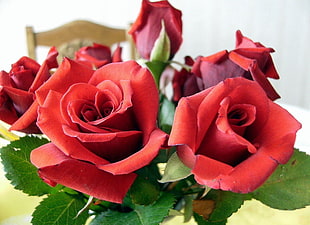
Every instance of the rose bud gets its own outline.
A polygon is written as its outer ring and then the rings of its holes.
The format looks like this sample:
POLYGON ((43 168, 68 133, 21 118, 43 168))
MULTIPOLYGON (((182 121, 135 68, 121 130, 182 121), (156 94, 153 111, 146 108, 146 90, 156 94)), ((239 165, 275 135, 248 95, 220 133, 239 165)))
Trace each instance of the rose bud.
MULTIPOLYGON (((173 88, 173 99, 174 103, 179 101, 181 97, 185 97, 196 93, 202 90, 203 90, 203 86, 201 78, 192 73, 190 68, 184 68, 184 67, 179 71, 175 71, 172 82, 173 88)), ((195 62, 190 56, 186 56, 185 59, 185 66, 189 66, 189 67, 193 66, 194 62, 195 62)))
POLYGON ((54 47, 49 51, 47 58, 41 66, 34 60, 28 57, 23 57, 13 64, 9 73, 2 71, 0 73, 0 120, 12 125, 9 129, 21 131, 27 133, 40 133, 40 131, 35 124, 36 120, 36 105, 34 93, 51 75, 51 69, 58 67, 57 58, 58 53, 54 47))
POLYGON ((75 57, 74 59, 80 63, 84 64, 90 67, 91 68, 95 68, 95 69, 99 68, 104 65, 113 62, 120 62, 122 61, 121 56, 122 48, 118 45, 112 56, 110 47, 94 43, 93 46, 86 46, 81 48, 77 51, 75 53, 75 57))
POLYGON ((134 23, 129 31, 129 33, 132 37, 135 44, 138 52, 142 58, 149 60, 153 48, 156 41, 159 37, 162 29, 162 23, 164 23, 165 30, 168 36, 170 43, 170 48, 169 59, 173 58, 173 57, 179 49, 182 42, 182 22, 181 18, 182 14, 181 11, 175 8, 167 1, 150 2, 149 0, 143 0, 141 9, 138 17, 134 23))

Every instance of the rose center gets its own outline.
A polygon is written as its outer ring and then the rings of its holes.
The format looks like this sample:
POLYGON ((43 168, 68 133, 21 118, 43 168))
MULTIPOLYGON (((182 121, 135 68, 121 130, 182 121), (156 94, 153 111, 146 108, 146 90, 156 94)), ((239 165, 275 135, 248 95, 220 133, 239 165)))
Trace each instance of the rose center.
POLYGON ((88 122, 96 120, 100 118, 100 116, 96 108, 92 105, 88 104, 84 104, 82 107, 81 112, 81 116, 83 121, 88 122))
POLYGON ((228 113, 228 117, 229 123, 237 126, 241 126, 246 122, 247 118, 247 114, 243 111, 239 109, 235 109, 237 110, 233 110, 228 113))
POLYGON ((237 104, 230 107, 227 113, 227 118, 228 122, 230 125, 232 130, 238 134, 238 135, 243 136, 247 127, 251 125, 255 120, 256 116, 256 109, 254 106, 247 104, 237 104))

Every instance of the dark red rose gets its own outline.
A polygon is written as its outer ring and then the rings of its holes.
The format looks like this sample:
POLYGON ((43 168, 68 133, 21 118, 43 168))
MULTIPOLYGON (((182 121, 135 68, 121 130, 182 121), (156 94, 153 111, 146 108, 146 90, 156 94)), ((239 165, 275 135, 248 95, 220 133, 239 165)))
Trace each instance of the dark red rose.
POLYGON ((35 124, 36 120, 36 106, 34 93, 51 75, 50 69, 58 67, 57 58, 58 53, 55 48, 51 48, 46 59, 41 66, 34 60, 28 57, 23 57, 13 64, 9 73, 2 71, 0 73, 0 120, 1 120, 13 126, 9 129, 22 131, 28 133, 41 133, 35 124))
POLYGON ((270 83, 267 78, 279 79, 279 76, 274 66, 270 53, 275 51, 271 48, 267 48, 259 43, 255 43, 249 39, 242 36, 241 31, 236 31, 236 49, 229 51, 224 50, 213 55, 205 57, 199 57, 195 62, 192 69, 192 72, 203 80, 204 89, 211 87, 227 78, 239 77, 243 77, 250 80, 253 80, 260 84, 267 94, 270 99, 274 100, 280 97, 270 83))
POLYGON ((113 62, 120 62, 122 61, 121 56, 122 48, 118 45, 114 52, 112 55, 110 47, 94 43, 93 46, 86 46, 81 48, 76 52, 75 53, 75 60, 88 66, 91 68, 99 68, 104 65, 113 62))
MULTIPOLYGON (((173 88, 173 100, 174 102, 178 102, 180 98, 194 94, 202 90, 203 90, 203 86, 201 78, 192 73, 190 69, 184 68, 183 68, 179 71, 175 71, 172 82, 173 88)), ((191 57, 187 56, 186 58, 185 56, 185 65, 192 67, 194 63, 194 61, 191 57)))
POLYGON ((301 128, 301 124, 297 121, 284 109, 269 99, 262 88, 256 82, 241 78, 229 78, 217 85, 191 96, 182 98, 177 106, 173 125, 168 144, 172 146, 177 146, 177 153, 182 162, 190 168, 197 182, 215 189, 219 189, 242 193, 247 193, 255 190, 269 177, 279 164, 284 164, 289 160, 292 154, 297 130, 301 128))
POLYGON ((39 108, 38 125, 44 134, 50 138, 51 142, 32 151, 31 160, 34 165, 39 168, 39 174, 46 183, 53 184, 58 183, 103 200, 120 203, 136 177, 135 171, 149 164, 158 153, 160 148, 166 141, 167 135, 156 127, 156 123, 159 99, 156 84, 150 72, 133 61, 113 63, 104 66, 95 71, 77 62, 65 59, 53 76, 36 92, 39 108))
POLYGON ((162 21, 164 21, 166 31, 168 36, 170 40, 170 58, 172 58, 178 50, 182 42, 182 22, 181 18, 182 14, 181 11, 176 9, 167 1, 150 2, 149 0, 143 0, 141 9, 138 17, 134 23, 128 33, 131 34, 136 45, 137 50, 141 57, 145 59, 150 59, 150 55, 153 48, 155 42, 159 36, 160 32, 162 28, 162 21))

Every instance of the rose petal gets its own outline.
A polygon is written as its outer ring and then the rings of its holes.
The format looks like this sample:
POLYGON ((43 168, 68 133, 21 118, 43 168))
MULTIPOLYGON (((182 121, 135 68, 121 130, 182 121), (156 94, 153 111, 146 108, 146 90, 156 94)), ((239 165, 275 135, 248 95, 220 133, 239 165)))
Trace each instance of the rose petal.
POLYGON ((90 69, 69 59, 65 58, 59 67, 50 79, 39 88, 36 92, 36 97, 38 101, 39 105, 42 105, 49 91, 52 90, 62 93, 65 93, 72 84, 79 83, 79 82, 83 83, 87 83, 94 71, 90 69))
POLYGON ((36 75, 36 76, 30 88, 29 89, 30 92, 33 92, 39 88, 45 81, 49 79, 51 75, 50 70, 50 69, 58 67, 57 57, 58 53, 55 47, 51 47, 48 53, 48 55, 45 61, 44 61, 36 75))
POLYGON ((63 129, 65 134, 69 135, 68 136, 76 138, 82 142, 80 143, 90 151, 103 158, 111 162, 113 162, 121 160, 136 152, 141 145, 142 135, 142 131, 129 131, 106 133, 84 133, 73 130, 66 126, 64 126, 63 129))
POLYGON ((180 159, 187 167, 192 168, 195 166, 196 159, 196 155, 194 154, 194 150, 192 149, 187 145, 178 145, 177 148, 177 154, 180 159))
POLYGON ((255 63, 252 65, 253 66, 249 68, 251 73, 254 80, 259 83, 262 88, 264 89, 268 96, 271 100, 275 100, 281 97, 279 95, 276 91, 272 86, 263 73, 258 66, 257 63, 255 63))
POLYGON ((196 137, 196 123, 197 125, 196 119, 194 115, 197 113, 194 107, 190 107, 190 103, 187 98, 181 98, 177 107, 177 109, 174 116, 174 120, 172 128, 168 142, 168 145, 172 146, 176 144, 180 145, 184 144, 188 145, 191 149, 195 149, 196 145, 196 140, 192 137, 196 137), (192 136, 188 135, 189 130, 194 133, 193 134, 192 136), (192 118, 190 119, 187 118, 192 118))
MULTIPOLYGON (((133 115, 132 109, 129 109, 132 105, 131 99, 132 91, 130 86, 128 86, 130 83, 126 81, 121 81, 120 84, 123 89, 117 91, 115 96, 113 92, 114 84, 111 91, 107 88, 101 91, 96 87, 89 84, 81 83, 72 85, 62 98, 61 103, 62 114, 69 124, 74 123, 78 125, 86 131, 98 132, 102 129, 107 128, 111 130, 126 130, 139 129, 135 123, 135 118, 133 115), (80 119, 82 118, 81 110, 85 105, 89 105, 89 107, 97 108, 97 118, 93 121, 88 121, 80 119), (104 115, 104 105, 109 103, 112 110, 109 115, 104 115), (124 95, 122 102, 118 100, 120 94, 124 95), (122 93, 118 92, 122 91, 122 93)), ((110 81, 105 83, 114 83, 110 81)), ((94 116, 96 112, 93 112, 94 116)), ((102 85, 103 82, 99 83, 102 85)))
POLYGON ((144 135, 143 143, 145 144, 150 134, 154 129, 156 125, 159 98, 158 93, 154 79, 150 72, 145 68, 143 68, 134 61, 129 61, 121 63, 112 63, 100 68, 96 71, 88 83, 96 86, 103 80, 110 80, 118 84, 122 80, 130 80, 131 86, 134 91, 132 98, 133 108, 139 128, 143 131, 144 135))
POLYGON ((264 182, 272 173, 275 169, 277 167, 278 163, 262 151, 259 150, 256 154, 254 154, 246 160, 234 168, 230 173, 226 174, 222 174, 212 180, 205 181, 204 184, 212 188, 220 189, 240 193, 248 193, 253 191, 257 188, 264 183, 264 182))
POLYGON ((73 159, 65 155, 53 144, 49 143, 36 149, 31 152, 31 161, 35 166, 39 168, 39 173, 41 177, 63 185, 73 189, 87 194, 99 199, 117 203, 122 203, 123 200, 128 190, 134 181, 137 175, 135 174, 118 175, 116 176, 99 169, 93 164, 73 159))
POLYGON ((11 79, 10 78, 9 73, 6 72, 2 70, 1 72, 0 70, 0 85, 3 86, 12 87, 11 79))
POLYGON ((97 165, 100 169, 104 170, 113 174, 117 175, 130 173, 147 165, 155 158, 159 151, 159 150, 167 140, 167 134, 162 131, 158 129, 155 129, 151 134, 149 140, 143 148, 128 157, 127 158, 117 162, 109 164, 101 165, 97 165))
POLYGON ((270 112, 268 121, 264 127, 258 135, 256 139, 253 140, 253 143, 258 143, 260 144, 259 148, 264 148, 259 151, 266 151, 269 157, 271 157, 279 163, 283 164, 287 162, 293 153, 294 145, 296 136, 296 132, 300 129, 302 125, 286 110, 271 101, 269 102, 270 112))
POLYGON ((233 170, 233 167, 226 164, 213 159, 207 157, 203 155, 197 155, 196 158, 196 162, 194 167, 191 172, 195 175, 195 180, 200 184, 206 185, 208 184, 210 180, 214 182, 213 180, 217 178, 219 175, 228 174, 233 170))
POLYGON ((18 89, 11 87, 3 87, 3 90, 11 100, 13 105, 14 105, 15 110, 17 111, 19 115, 21 115, 25 112, 27 111, 27 110, 33 102, 34 95, 33 94, 33 93, 19 89, 18 89))
MULTIPOLYGON (((39 113, 38 120, 37 124, 44 134, 48 136, 53 143, 67 155, 73 158, 91 162, 95 164, 104 164, 109 162, 96 155, 83 146, 77 139, 68 136, 64 133, 63 129, 63 125, 67 124, 60 112, 60 106, 59 104, 62 94, 58 93, 54 91, 50 91, 47 96, 42 107, 39 107, 39 113), (57 123, 54 122, 57 121, 57 123)), ((69 126, 73 127, 71 124, 69 126)))
POLYGON ((23 132, 31 134, 38 134, 42 132, 40 130, 36 125, 38 104, 35 100, 25 113, 14 122, 10 128, 10 130, 22 131, 23 132))

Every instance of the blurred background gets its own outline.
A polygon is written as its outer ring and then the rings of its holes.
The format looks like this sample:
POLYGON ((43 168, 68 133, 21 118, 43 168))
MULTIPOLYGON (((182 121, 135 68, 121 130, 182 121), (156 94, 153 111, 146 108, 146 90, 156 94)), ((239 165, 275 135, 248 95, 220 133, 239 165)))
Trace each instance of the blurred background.
MULTIPOLYGON (((278 102, 293 110, 293 115, 304 123, 303 130, 298 137, 298 143, 304 151, 309 151, 309 138, 310 82, 310 49, 309 45, 310 35, 310 0, 304 0, 219 0, 215 1, 209 0, 170 0, 171 5, 183 11, 183 34, 184 40, 182 46, 175 59, 182 62, 185 55, 195 57, 200 55, 206 56, 225 49, 232 50, 235 44, 235 32, 239 29, 246 36, 255 41, 261 42, 264 46, 274 48, 276 52, 272 54, 273 59, 281 79, 277 81, 271 81, 281 97, 278 102)), ((16 0, 0 0, 0 70, 9 71, 11 64, 17 61, 22 56, 27 55, 25 29, 27 25, 33 26, 36 32, 54 28, 72 20, 84 19, 118 28, 127 28, 129 24, 135 20, 140 9, 141 0, 90 0, 86 1, 72 0, 55 0, 51 1, 37 0, 20 1, 16 0)), ((28 197, 19 191, 13 190, 0 169, 0 221, 7 219, 14 215, 24 214, 30 215, 39 199, 28 197)), ((258 224, 259 218, 263 215, 278 216, 278 222, 272 222, 272 224, 282 225, 289 224, 310 224, 309 211, 284 212, 264 211, 260 213, 260 205, 254 204, 252 210, 257 211, 257 217, 251 213, 254 224, 258 224), (294 222, 285 219, 279 222, 280 218, 294 218, 294 222)), ((48 48, 41 48, 38 53, 38 60, 40 64, 47 54, 48 48)), ((20 219, 19 222, 9 222, 0 224, 23 224, 20 219)), ((248 224, 253 224, 246 220, 248 224)))

